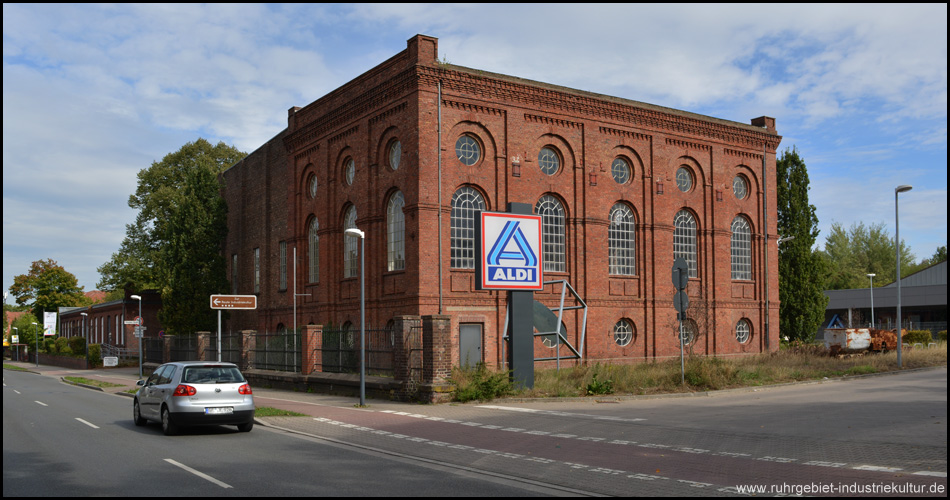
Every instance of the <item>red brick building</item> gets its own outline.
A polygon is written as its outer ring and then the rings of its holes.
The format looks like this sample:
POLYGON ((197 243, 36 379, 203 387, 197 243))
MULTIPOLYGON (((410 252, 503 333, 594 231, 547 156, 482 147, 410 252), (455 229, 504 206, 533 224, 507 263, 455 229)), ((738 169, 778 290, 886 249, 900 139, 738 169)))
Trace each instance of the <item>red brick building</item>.
MULTIPOLYGON (((459 333, 464 331, 480 335, 481 358, 492 366, 502 363, 506 292, 475 291, 473 210, 504 211, 509 202, 528 203, 543 217, 545 280, 567 280, 589 307, 585 339, 581 343, 582 313, 564 313, 569 339, 589 359, 629 362, 679 356, 671 274, 674 255, 685 257, 690 266, 688 332, 693 352, 724 355, 762 352, 778 348, 778 285, 776 235, 775 153, 780 141, 773 118, 761 117, 744 124, 443 63, 437 59, 437 39, 419 35, 410 39, 406 50, 303 108, 290 108, 287 128, 223 174, 229 211, 229 232, 225 249, 234 294, 257 294, 257 311, 232 311, 227 329, 270 331, 308 324, 359 324, 359 264, 356 239, 344 236, 344 228, 355 227, 365 232, 367 325, 383 327, 398 315, 446 315, 452 318, 453 359, 459 360, 459 333)), ((560 285, 549 285, 534 298, 555 309, 561 301, 560 285)), ((555 356, 539 337, 536 357, 555 356)))

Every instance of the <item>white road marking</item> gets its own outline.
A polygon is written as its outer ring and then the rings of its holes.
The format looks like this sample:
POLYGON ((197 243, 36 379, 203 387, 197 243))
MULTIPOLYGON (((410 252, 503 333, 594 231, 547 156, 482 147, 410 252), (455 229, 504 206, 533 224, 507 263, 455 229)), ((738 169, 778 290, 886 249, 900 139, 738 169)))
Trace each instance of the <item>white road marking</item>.
POLYGON ((49 406, 48 405, 39 401, 35 401, 36 403, 45 407, 49 406))
POLYGON ((225 483, 214 478, 208 475, 178 462, 172 459, 163 459, 167 462, 191 473, 197 476, 209 481, 222 487, 223 488, 233 488, 229 484, 225 483))
POLYGON ((78 421, 82 423, 95 429, 99 429, 99 427, 91 423, 80 418, 74 418, 78 421))

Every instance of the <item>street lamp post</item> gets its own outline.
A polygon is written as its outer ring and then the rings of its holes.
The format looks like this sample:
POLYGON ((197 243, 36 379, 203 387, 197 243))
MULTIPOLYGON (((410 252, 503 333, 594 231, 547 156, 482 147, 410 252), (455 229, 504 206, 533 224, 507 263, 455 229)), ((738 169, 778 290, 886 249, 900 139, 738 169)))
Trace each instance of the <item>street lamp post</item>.
POLYGON ((32 322, 34 333, 34 334, 36 341, 36 350, 35 355, 36 367, 38 367, 38 356, 39 352, 38 343, 38 334, 36 331, 37 322, 32 322))
MULTIPOLYGON (((142 343, 144 338, 144 334, 140 327, 143 325, 137 325, 139 333, 141 334, 141 336, 137 336, 138 340, 139 354, 139 378, 142 378, 143 374, 142 364, 143 352, 142 343)), ((130 295, 130 298, 138 300, 139 306, 139 312, 138 317, 141 318, 142 316, 142 297, 139 295, 130 295)), ((219 336, 220 339, 220 333, 219 336)))
POLYGON ((365 259, 365 233, 359 229, 353 228, 345 229, 345 235, 360 238, 360 341, 360 407, 365 407, 365 269, 364 265, 365 259))
POLYGON ((874 329, 874 320, 873 297, 873 278, 877 275, 874 273, 868 273, 867 275, 870 279, 870 285, 869 289, 870 293, 870 300, 871 322, 871 328, 874 329))
POLYGON ((89 367, 89 357, 88 352, 89 350, 88 333, 86 325, 87 321, 88 314, 85 312, 80 312, 83 320, 83 334, 85 341, 85 352, 86 364, 87 370, 89 367))
POLYGON ((913 186, 907 185, 900 185, 895 188, 895 236, 896 258, 897 305, 896 311, 897 313, 897 352, 898 368, 902 368, 902 349, 901 314, 901 273, 900 269, 901 259, 901 254, 899 232, 899 220, 898 201, 899 193, 911 190, 913 186))

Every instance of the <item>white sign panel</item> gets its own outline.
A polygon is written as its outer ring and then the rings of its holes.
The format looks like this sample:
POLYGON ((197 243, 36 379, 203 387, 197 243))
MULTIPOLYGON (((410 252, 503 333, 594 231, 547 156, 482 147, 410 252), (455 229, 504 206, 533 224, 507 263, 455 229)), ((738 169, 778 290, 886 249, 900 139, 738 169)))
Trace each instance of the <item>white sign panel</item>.
POLYGON ((52 336, 56 334, 56 323, 57 313, 53 312, 44 312, 44 336, 52 336))
POLYGON ((540 216, 503 213, 482 212, 479 220, 480 240, 476 248, 477 256, 476 268, 479 276, 476 284, 478 289, 505 290, 543 290, 542 271, 542 236, 540 216))

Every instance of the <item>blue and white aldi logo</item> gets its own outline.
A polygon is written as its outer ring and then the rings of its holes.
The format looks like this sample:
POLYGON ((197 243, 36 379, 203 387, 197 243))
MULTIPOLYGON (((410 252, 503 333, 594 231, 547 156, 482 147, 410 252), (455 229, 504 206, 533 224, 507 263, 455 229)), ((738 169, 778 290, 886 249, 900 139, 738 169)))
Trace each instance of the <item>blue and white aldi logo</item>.
POLYGON ((483 212, 475 219, 479 224, 476 233, 480 238, 476 245, 476 270, 479 277, 476 289, 509 290, 539 290, 543 289, 541 251, 541 216, 521 215, 506 213, 483 212))

